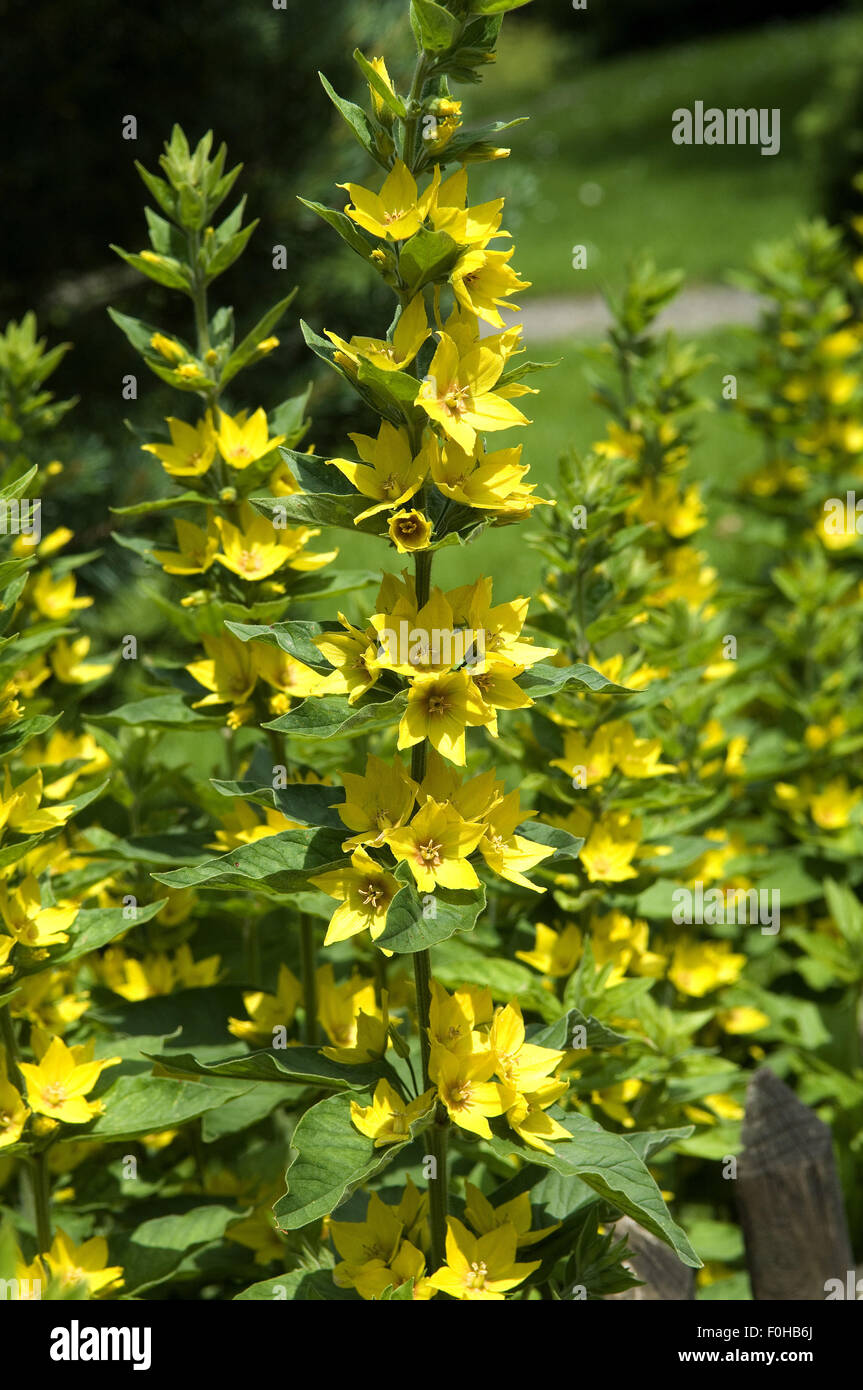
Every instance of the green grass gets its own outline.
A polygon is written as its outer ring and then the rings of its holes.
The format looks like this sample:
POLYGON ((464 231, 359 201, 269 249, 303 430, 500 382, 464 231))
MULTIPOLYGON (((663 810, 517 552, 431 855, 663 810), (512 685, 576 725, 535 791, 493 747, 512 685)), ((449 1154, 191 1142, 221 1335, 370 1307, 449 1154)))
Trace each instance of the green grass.
POLYGON ((506 225, 517 241, 516 265, 533 284, 532 294, 581 293, 621 281, 624 264, 637 246, 651 251, 661 263, 681 266, 693 280, 714 281, 746 261, 755 242, 781 237, 798 221, 816 211, 813 170, 794 125, 802 111, 830 82, 833 66, 861 21, 844 15, 716 37, 591 64, 584 63, 577 50, 539 25, 504 26, 498 65, 481 88, 464 93, 467 112, 483 119, 530 114, 530 122, 500 136, 513 150, 510 160, 476 168, 473 198, 508 195, 506 225), (671 140, 671 112, 678 106, 692 107, 696 98, 719 107, 781 108, 781 152, 763 157, 756 146, 677 147, 671 140), (579 243, 588 246, 588 269, 572 270, 572 248, 579 243), (584 203, 585 185, 595 185, 601 200, 594 207, 584 203))

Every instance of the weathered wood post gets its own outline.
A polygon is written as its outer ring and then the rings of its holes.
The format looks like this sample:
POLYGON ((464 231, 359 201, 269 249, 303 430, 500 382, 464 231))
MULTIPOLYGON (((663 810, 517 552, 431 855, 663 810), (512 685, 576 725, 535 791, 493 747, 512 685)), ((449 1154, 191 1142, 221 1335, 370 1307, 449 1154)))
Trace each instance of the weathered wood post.
POLYGON ((831 1131, 775 1074, 765 1067, 758 1070, 749 1082, 743 1127, 743 1152, 738 1161, 736 1191, 754 1300, 824 1300, 827 1279, 845 1280, 854 1263, 841 1188, 833 1154, 831 1131))
POLYGON ((611 1296, 613 1300, 630 1301, 695 1300, 695 1283, 693 1270, 681 1262, 673 1251, 661 1241, 640 1227, 630 1217, 622 1217, 615 1225, 615 1235, 619 1237, 626 1235, 632 1255, 624 1263, 644 1284, 611 1296))

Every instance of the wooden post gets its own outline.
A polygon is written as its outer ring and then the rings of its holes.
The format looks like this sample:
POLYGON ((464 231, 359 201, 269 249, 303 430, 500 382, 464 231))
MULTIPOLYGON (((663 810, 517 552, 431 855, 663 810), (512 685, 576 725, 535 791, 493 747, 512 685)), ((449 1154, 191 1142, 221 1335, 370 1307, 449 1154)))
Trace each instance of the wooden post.
POLYGON ((738 1162, 736 1191, 753 1294, 755 1300, 825 1300, 827 1279, 844 1280, 854 1264, 843 1199, 828 1127, 768 1068, 760 1068, 749 1083, 743 1128, 743 1152, 738 1162))
POLYGON ((651 1234, 640 1227, 629 1217, 622 1217, 615 1225, 615 1234, 619 1237, 626 1235, 632 1255, 624 1263, 644 1284, 609 1297, 614 1300, 627 1301, 695 1300, 694 1271, 680 1261, 670 1248, 651 1234))

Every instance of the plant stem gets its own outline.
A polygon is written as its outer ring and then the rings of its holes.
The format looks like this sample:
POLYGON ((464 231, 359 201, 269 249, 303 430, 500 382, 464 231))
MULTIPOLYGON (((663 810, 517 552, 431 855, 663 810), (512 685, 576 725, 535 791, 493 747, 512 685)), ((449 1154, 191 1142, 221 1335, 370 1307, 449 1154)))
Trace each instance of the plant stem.
POLYGON ((8 1005, 2 1005, 0 1009, 0 1039, 7 1058, 7 1071, 8 1079, 23 1096, 25 1092, 25 1083, 18 1066, 18 1060, 19 1056, 14 1026, 10 1010, 8 1005))
POLYGON ((318 1041, 316 966, 316 950, 313 921, 310 915, 303 913, 300 918, 300 933, 302 978, 305 1016, 304 1027, 304 1042, 313 1047, 318 1041))
MULTIPOLYGON (((448 1189, 447 1162, 447 1147, 449 1120, 445 1107, 438 1100, 432 1127, 428 1130, 430 1154, 434 1161, 434 1172, 429 1184, 429 1212, 431 1231, 431 1269, 436 1270, 445 1263, 446 1224, 448 1189)), ((416 1003, 422 1062, 422 1082, 424 1092, 431 1088, 429 1073, 430 1049, 429 1031, 431 998, 430 988, 432 975, 430 950, 415 952, 413 958, 416 989, 416 1003)), ((415 581, 417 609, 424 607, 429 598, 433 552, 419 551, 414 554, 415 581)), ((426 774, 428 739, 413 746, 411 758, 411 778, 420 784, 426 774)))
POLYGON ((38 1253, 42 1254, 49 1250, 52 1243, 52 1229, 50 1203, 50 1186, 47 1162, 47 1155, 44 1151, 31 1158, 31 1170, 36 1222, 38 1253))

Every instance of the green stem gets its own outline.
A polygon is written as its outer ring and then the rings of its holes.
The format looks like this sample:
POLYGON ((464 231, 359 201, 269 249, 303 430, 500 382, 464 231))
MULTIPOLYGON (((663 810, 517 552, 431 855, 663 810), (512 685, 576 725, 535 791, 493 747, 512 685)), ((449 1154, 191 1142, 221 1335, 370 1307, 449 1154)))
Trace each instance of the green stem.
POLYGON ((300 920, 300 932, 302 979, 305 1015, 304 1030, 304 1042, 313 1047, 318 1041, 316 962, 316 947, 313 920, 308 914, 302 913, 300 920))
POLYGON ((50 1185, 47 1162, 47 1153, 43 1151, 31 1159, 31 1171, 35 1211, 38 1251, 41 1255, 50 1249, 53 1237, 52 1230, 50 1196, 50 1185))
MULTIPOLYGON (((448 1189, 447 1164, 447 1147, 449 1119, 445 1108, 439 1100, 436 1105, 434 1123, 428 1131, 430 1154, 434 1161, 434 1171, 429 1188, 429 1212, 431 1231, 431 1253, 432 1269, 436 1270, 445 1263, 446 1224, 448 1189)), ((430 950, 415 952, 413 958, 416 989, 416 1003, 421 1052, 423 1091, 431 1089, 429 1073, 430 1049, 429 1031, 432 975, 430 950)), ((420 610, 429 600, 433 552, 415 552, 414 563, 417 606, 420 610)), ((411 758, 411 778, 419 784, 424 779, 427 763, 428 741, 424 740, 413 747, 411 758)))
POLYGON ((23 1096, 25 1092, 25 1086, 24 1079, 18 1065, 19 1056, 14 1026, 10 1010, 8 1005, 2 1005, 0 1009, 0 1039, 7 1058, 7 1071, 8 1079, 23 1096))
POLYGON ((419 106, 429 70, 429 62, 427 56, 423 51, 418 57, 407 102, 408 116, 403 125, 402 159, 409 169, 415 172, 416 152, 416 138, 419 119, 419 106), (416 113, 411 112, 413 105, 417 108, 416 113))

